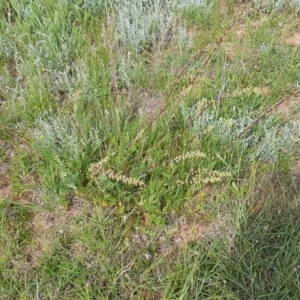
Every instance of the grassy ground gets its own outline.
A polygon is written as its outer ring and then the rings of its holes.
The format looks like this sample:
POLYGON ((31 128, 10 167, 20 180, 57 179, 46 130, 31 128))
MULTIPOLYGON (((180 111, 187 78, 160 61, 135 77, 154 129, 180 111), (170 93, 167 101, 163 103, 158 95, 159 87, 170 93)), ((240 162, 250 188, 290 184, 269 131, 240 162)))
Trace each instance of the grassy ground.
POLYGON ((49 0, 27 1, 0 1, 1 20, 0 29, 0 299, 300 299, 300 230, 299 214, 300 166, 299 162, 300 32, 297 1, 283 1, 286 5, 280 6, 278 1, 152 1, 124 0, 110 2, 89 0, 67 1, 49 0))

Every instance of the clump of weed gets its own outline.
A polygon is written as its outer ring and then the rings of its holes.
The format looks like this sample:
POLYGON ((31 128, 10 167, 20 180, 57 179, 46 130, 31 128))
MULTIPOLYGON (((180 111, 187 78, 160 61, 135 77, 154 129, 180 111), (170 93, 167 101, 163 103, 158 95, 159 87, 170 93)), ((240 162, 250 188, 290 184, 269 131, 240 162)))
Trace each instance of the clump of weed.
POLYGON ((274 11, 279 10, 285 8, 287 8, 297 12, 299 12, 300 8, 300 4, 299 0, 256 0, 252 0, 255 5, 260 9, 267 11, 274 11))
POLYGON ((248 116, 243 116, 243 113, 237 109, 234 113, 236 116, 232 118, 223 116, 219 106, 213 106, 215 107, 202 111, 207 102, 206 98, 201 100, 190 108, 183 107, 182 111, 185 118, 190 127, 191 131, 200 139, 205 138, 205 136, 212 136, 218 139, 223 146, 229 145, 234 142, 238 143, 242 149, 251 149, 252 153, 249 157, 252 162, 254 160, 271 161, 275 162, 282 153, 287 154, 292 154, 296 149, 299 143, 299 121, 290 121, 289 123, 281 125, 276 120, 274 116, 268 116, 264 119, 259 121, 254 130, 246 131, 253 126, 251 125, 256 123, 256 119, 248 111, 248 116))
POLYGON ((176 47, 179 51, 191 49, 193 46, 193 41, 191 36, 188 32, 182 19, 179 14, 175 12, 177 5, 184 2, 178 1, 175 3, 163 0, 155 0, 133 1, 123 0, 114 4, 112 9, 108 16, 107 27, 105 32, 106 42, 110 52, 111 63, 113 70, 113 79, 116 85, 129 88, 140 82, 142 77, 149 82, 148 73, 156 73, 152 70, 147 57, 159 52, 171 46, 176 47))
POLYGON ((47 168, 43 170, 50 186, 55 186, 57 183, 60 187, 69 189, 84 183, 84 175, 95 151, 101 147, 102 142, 99 134, 100 128, 95 127, 89 128, 89 121, 85 116, 81 116, 77 114, 73 114, 65 116, 56 116, 40 118, 36 119, 36 128, 33 133, 34 141, 33 141, 36 148, 42 156, 47 168), (48 170, 52 170, 50 174, 48 170))
POLYGON ((109 26, 115 28, 113 34, 119 46, 133 53, 137 53, 146 51, 152 48, 158 50, 164 47, 173 40, 182 40, 185 44, 187 41, 187 33, 185 30, 183 25, 172 10, 173 3, 162 0, 158 0, 130 1, 124 0, 114 6, 115 11, 114 15, 109 16, 109 26))

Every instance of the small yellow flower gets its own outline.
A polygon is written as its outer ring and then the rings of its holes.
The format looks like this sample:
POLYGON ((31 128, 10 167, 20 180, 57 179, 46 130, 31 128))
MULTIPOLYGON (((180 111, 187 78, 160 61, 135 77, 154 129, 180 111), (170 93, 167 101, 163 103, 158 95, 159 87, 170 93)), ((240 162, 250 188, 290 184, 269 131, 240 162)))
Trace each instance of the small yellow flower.
POLYGON ((103 200, 101 203, 102 207, 108 207, 109 205, 108 201, 103 200))
POLYGON ((44 134, 40 134, 39 138, 41 139, 45 139, 45 138, 44 134))
POLYGON ((118 204, 118 213, 119 215, 123 215, 125 210, 125 209, 124 205, 120 202, 118 204))

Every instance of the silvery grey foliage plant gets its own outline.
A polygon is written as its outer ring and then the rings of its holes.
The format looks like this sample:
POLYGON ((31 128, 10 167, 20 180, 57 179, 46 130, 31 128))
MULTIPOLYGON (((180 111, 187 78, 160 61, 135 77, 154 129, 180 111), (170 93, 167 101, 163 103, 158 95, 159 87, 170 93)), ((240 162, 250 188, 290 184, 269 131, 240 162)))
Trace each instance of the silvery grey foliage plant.
POLYGON ((158 49, 164 46, 173 39, 177 38, 179 34, 183 35, 185 39, 187 36, 187 32, 183 29, 184 25, 175 14, 173 10, 174 5, 171 1, 159 0, 123 0, 115 4, 113 13, 108 16, 109 20, 109 26, 114 27, 114 35, 120 46, 132 52, 138 52, 142 49, 150 47, 154 47, 158 49))
POLYGON ((188 32, 180 12, 192 8, 199 8, 208 11, 212 8, 212 1, 202 0, 176 0, 172 1, 166 0, 117 0, 111 3, 111 8, 107 16, 108 20, 107 27, 109 31, 113 36, 113 40, 114 46, 112 46, 111 40, 111 36, 108 37, 107 46, 114 49, 113 53, 117 53, 116 61, 118 65, 117 70, 119 79, 126 86, 130 85, 131 80, 136 76, 136 71, 140 66, 140 55, 146 52, 157 50, 158 52, 169 45, 176 46, 179 50, 186 49, 191 49, 193 46, 193 40, 191 36, 188 32))
POLYGON ((293 10, 297 12, 300 10, 300 1, 298 0, 252 0, 252 1, 256 6, 257 7, 261 9, 266 9, 272 11, 280 10, 281 9, 285 8, 285 7, 293 10))
POLYGON ((206 98, 201 101, 190 108, 182 107, 182 112, 191 129, 194 134, 199 134, 200 137, 208 133, 213 134, 222 143, 229 144, 238 137, 237 143, 244 149, 252 149, 252 154, 250 160, 275 161, 281 152, 292 154, 299 145, 300 139, 300 115, 298 120, 291 121, 284 125, 276 124, 275 119, 272 115, 268 117, 256 124, 257 130, 250 130, 242 134, 246 128, 248 128, 255 122, 255 118, 251 116, 244 116, 241 112, 241 116, 234 118, 228 118, 220 116, 218 107, 211 109, 199 114, 207 102, 206 98))

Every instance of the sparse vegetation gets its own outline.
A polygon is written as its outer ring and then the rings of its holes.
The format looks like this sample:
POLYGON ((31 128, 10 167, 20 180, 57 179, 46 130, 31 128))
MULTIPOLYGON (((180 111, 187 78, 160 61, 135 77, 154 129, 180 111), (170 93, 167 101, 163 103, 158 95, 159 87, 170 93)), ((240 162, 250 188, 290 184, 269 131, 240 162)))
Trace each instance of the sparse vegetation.
POLYGON ((0 30, 0 299, 299 299, 300 233, 299 215, 300 195, 299 142, 300 133, 299 102, 300 62, 298 1, 240 1, 178 0, 108 1, 84 0, 72 1, 44 0, 30 1, 10 0, 0 2, 1 17, 0 30))

